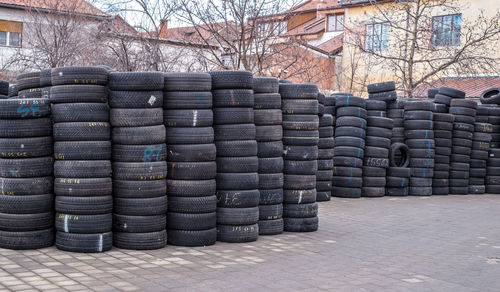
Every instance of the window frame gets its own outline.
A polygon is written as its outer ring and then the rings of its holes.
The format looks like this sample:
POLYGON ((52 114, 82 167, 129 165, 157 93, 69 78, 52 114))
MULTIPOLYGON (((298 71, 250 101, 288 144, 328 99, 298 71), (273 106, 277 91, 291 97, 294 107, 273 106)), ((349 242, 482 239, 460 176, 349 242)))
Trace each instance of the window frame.
POLYGON ((365 24, 365 38, 364 49, 367 51, 387 51, 389 48, 389 22, 379 22, 373 23, 365 24), (377 38, 374 37, 377 36, 377 38))
POLYGON ((326 30, 329 32, 342 32, 344 29, 345 18, 345 14, 343 13, 337 13, 333 14, 329 14, 325 17, 327 17, 326 26, 326 30), (332 30, 330 29, 330 25, 331 21, 329 20, 333 17, 334 19, 334 24, 335 22, 334 29, 332 30), (338 19, 340 15, 342 18, 342 27, 340 30, 338 27, 339 22, 338 19))
POLYGON ((3 30, 1 31, 6 33, 6 44, 0 44, 0 47, 11 48, 22 48, 23 34, 23 29, 24 25, 23 22, 13 21, 1 19, 0 20, 7 22, 10 22, 19 24, 21 26, 20 31, 21 32, 16 32, 7 30, 3 30), (18 34, 18 45, 12 45, 11 42, 12 44, 11 38, 12 40, 12 34, 18 34))
POLYGON ((432 46, 439 47, 443 47, 460 46, 461 42, 462 15, 463 13, 453 13, 455 14, 450 14, 433 16, 432 19, 431 30, 432 28, 431 42, 432 46), (444 26, 449 24, 446 24, 444 20, 446 17, 450 17, 450 21, 448 29, 444 26), (456 19, 454 18, 458 16, 460 21, 459 26, 456 26, 456 19), (446 29, 450 30, 447 33, 446 29))

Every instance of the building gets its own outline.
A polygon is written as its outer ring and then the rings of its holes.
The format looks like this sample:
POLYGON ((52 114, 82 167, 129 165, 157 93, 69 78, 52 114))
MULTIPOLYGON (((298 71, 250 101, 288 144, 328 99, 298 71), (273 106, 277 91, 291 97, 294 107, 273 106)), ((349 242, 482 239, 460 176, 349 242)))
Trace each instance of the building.
POLYGON ((12 80, 20 72, 37 70, 50 67, 80 65, 94 65, 105 64, 122 71, 201 71, 210 68, 211 64, 200 62, 200 56, 206 56, 204 60, 210 59, 210 56, 220 54, 218 47, 173 39, 157 34, 146 34, 139 32, 118 15, 109 15, 83 0, 45 0, 41 1, 25 0, 0 0, 0 71, 1 77, 12 80))
POLYGON ((339 0, 339 4, 343 8, 345 16, 345 34, 343 42, 342 83, 341 89, 364 95, 367 84, 382 81, 393 80, 397 82, 400 96, 423 96, 426 88, 444 85, 460 88, 477 97, 477 90, 473 88, 480 84, 482 89, 488 86, 498 86, 498 63, 500 59, 499 43, 500 29, 499 17, 500 1, 494 0, 437 0, 433 2, 426 1, 380 0, 339 0), (491 25, 490 37, 474 42, 486 34, 485 26, 488 20, 491 25), (408 18, 407 9, 412 11, 413 15, 408 18), (444 3, 448 5, 435 5, 444 3))

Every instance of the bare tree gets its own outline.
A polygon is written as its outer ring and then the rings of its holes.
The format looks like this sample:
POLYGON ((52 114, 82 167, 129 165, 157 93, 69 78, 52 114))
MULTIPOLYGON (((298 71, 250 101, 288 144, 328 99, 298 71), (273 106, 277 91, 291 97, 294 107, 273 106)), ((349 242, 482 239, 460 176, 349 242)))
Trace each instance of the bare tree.
MULTIPOLYGON (((412 96, 413 89, 434 79, 445 73, 471 74, 497 72, 500 61, 497 54, 492 54, 490 50, 497 50, 500 37, 500 12, 489 18, 484 11, 480 11, 473 19, 464 19, 460 13, 467 7, 462 1, 452 0, 398 0, 393 3, 380 3, 370 0, 371 4, 376 8, 376 12, 368 22, 352 21, 345 26, 348 33, 362 35, 364 42, 350 42, 366 55, 383 64, 384 68, 393 72, 402 86, 401 90, 408 96, 412 96), (369 31, 360 32, 359 27, 366 27, 369 31), (439 15, 447 15, 444 17, 434 17, 439 15)), ((369 70, 372 64, 367 64, 369 70)))
POLYGON ((214 0, 201 1, 189 0, 179 0, 181 8, 177 14, 178 18, 193 27, 196 33, 196 37, 192 39, 205 44, 215 45, 221 48, 222 54, 214 52, 213 61, 218 67, 225 67, 236 68, 261 73, 265 70, 267 60, 272 60, 276 52, 272 46, 283 43, 283 39, 279 36, 283 29, 283 24, 275 19, 265 17, 282 13, 295 4, 290 1, 284 0, 224 0, 220 1, 214 0))
POLYGON ((27 10, 28 18, 24 25, 23 38, 24 48, 20 48, 11 58, 10 63, 21 70, 29 68, 36 68, 40 69, 81 64, 94 64, 95 60, 94 56, 99 55, 100 46, 96 41, 96 35, 99 25, 106 17, 104 16, 90 15, 88 3, 84 1, 39 0, 27 10))

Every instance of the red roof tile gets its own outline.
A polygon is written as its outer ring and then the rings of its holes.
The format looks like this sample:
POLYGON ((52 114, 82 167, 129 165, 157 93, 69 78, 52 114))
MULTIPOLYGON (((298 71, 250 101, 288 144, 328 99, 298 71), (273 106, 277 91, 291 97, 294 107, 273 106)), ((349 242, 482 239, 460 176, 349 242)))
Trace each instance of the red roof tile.
POLYGON ((416 97, 427 97, 427 90, 430 88, 438 88, 442 86, 452 87, 466 92, 466 96, 471 98, 478 97, 485 91, 490 88, 495 87, 500 87, 500 76, 491 77, 487 76, 483 77, 480 76, 476 77, 445 77, 435 81, 428 83, 430 84, 421 85, 414 89, 413 94, 416 97))
POLYGON ((20 8, 33 8, 51 10, 66 12, 75 12, 79 14, 83 14, 95 16, 99 16, 104 17, 108 15, 86 1, 82 0, 0 0, 0 6, 8 6, 20 8))

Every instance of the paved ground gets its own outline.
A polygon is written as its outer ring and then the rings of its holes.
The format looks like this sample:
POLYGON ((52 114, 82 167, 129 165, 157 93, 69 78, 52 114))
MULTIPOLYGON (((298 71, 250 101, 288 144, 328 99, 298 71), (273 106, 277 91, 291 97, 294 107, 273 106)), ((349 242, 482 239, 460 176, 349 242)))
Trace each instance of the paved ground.
POLYGON ((314 291, 318 290, 351 291, 500 291, 500 195, 452 196, 422 198, 336 199, 320 205, 320 230, 314 233, 302 234, 286 233, 278 236, 262 237, 257 242, 249 244, 230 244, 218 243, 214 246, 203 248, 188 248, 168 247, 162 250, 143 252, 114 249, 104 254, 81 254, 61 252, 54 248, 20 252, 0 249, 0 289, 19 291, 33 289, 48 291, 60 288, 74 292, 81 290, 118 291, 194 291, 198 290, 255 291, 314 291))

